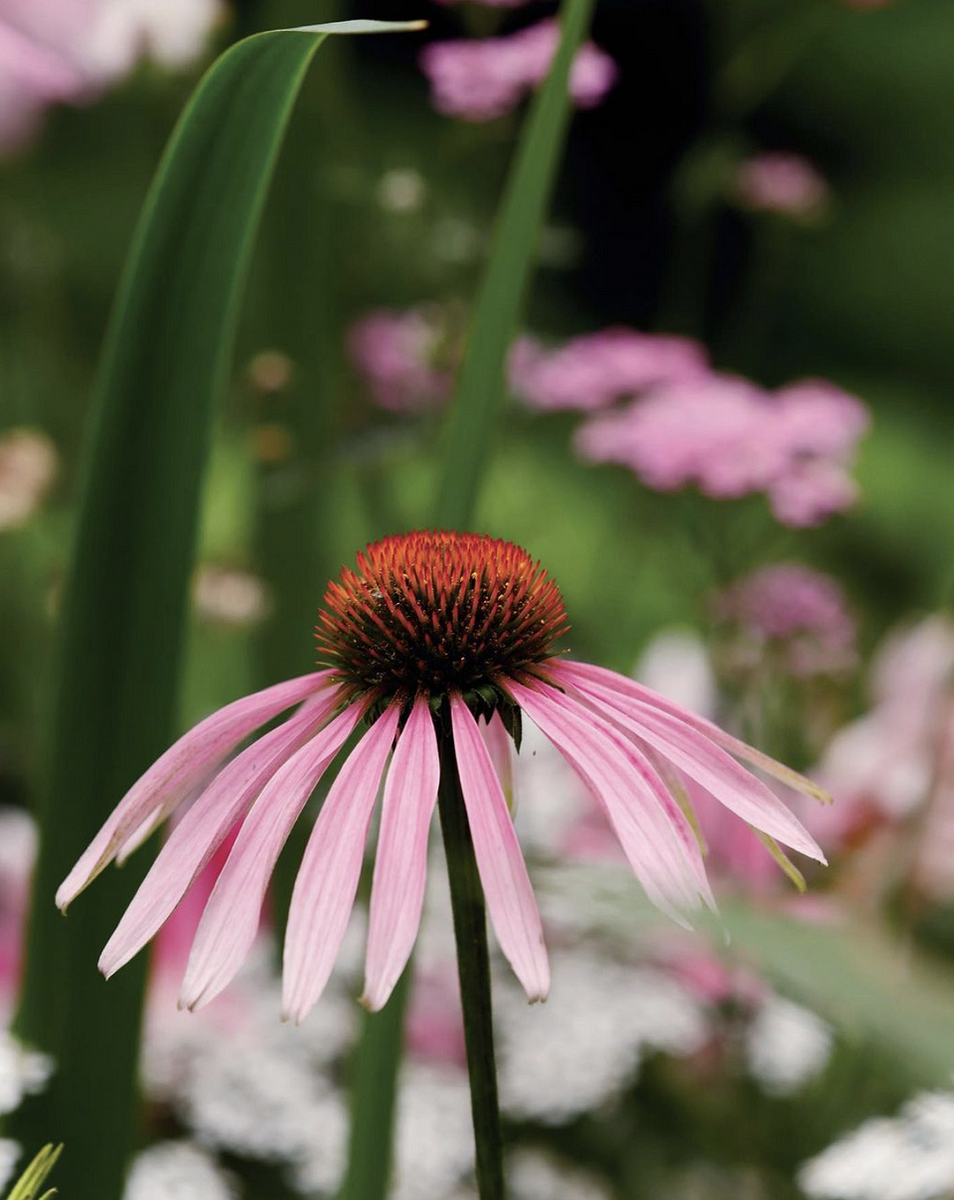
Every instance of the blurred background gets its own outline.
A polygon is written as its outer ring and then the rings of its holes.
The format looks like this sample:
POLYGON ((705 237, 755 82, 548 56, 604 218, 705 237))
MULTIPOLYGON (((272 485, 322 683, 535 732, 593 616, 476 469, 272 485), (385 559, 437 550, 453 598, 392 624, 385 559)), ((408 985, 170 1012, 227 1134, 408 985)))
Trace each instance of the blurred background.
MULTIPOLYGON (((510 393, 474 527, 524 545, 558 581, 568 606, 573 654, 637 676, 823 782, 837 798, 832 810, 798 809, 831 858, 802 894, 758 841, 699 805, 709 864, 732 933, 684 934, 647 909, 577 784, 530 734, 517 766, 517 817, 553 946, 554 991, 546 1008, 529 1010, 500 970, 500 1070, 515 1198, 936 1200, 954 1195, 954 587, 950 314, 954 309, 954 13, 948 0, 602 0, 573 74, 574 117, 521 335, 510 358, 510 393)), ((0 1019, 15 1005, 50 657, 96 364, 121 265, 162 147, 203 69, 229 42, 257 30, 350 17, 427 17, 426 34, 338 41, 321 54, 298 103, 266 212, 206 486, 181 705, 182 728, 240 694, 312 668, 314 618, 326 584, 366 541, 424 524, 436 485, 441 424, 524 105, 553 57, 552 2, 423 0, 403 11, 373 0, 0 1, 0 802, 0 1019)), ((257 958, 232 992, 197 1017, 175 1012, 175 991, 199 908, 187 901, 155 951, 142 1059, 146 1115, 127 1198, 333 1196, 339 1184, 347 1138, 347 1085, 363 939, 358 928, 330 993, 300 1031, 280 1027, 272 951, 305 832, 283 858, 257 958)), ((418 957, 400 1096, 394 1196, 467 1200, 471 1137, 446 898, 435 888, 418 957)), ((43 1087, 52 1065, 0 1032, 0 1114, 43 1087)), ((14 1166, 15 1147, 0 1138, 0 1179, 14 1166)))

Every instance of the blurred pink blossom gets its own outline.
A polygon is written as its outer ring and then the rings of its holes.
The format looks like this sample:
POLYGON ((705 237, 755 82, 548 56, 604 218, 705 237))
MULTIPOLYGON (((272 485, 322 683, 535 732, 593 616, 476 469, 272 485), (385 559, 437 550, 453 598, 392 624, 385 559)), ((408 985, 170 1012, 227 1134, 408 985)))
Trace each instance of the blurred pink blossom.
POLYGON ((768 983, 745 967, 731 963, 709 951, 694 947, 663 948, 660 953, 660 962, 672 975, 706 1003, 718 1005, 734 1002, 754 1008, 772 994, 768 983))
POLYGON ((860 400, 823 381, 804 381, 770 393, 739 377, 711 374, 694 379, 660 385, 626 408, 593 417, 577 431, 576 448, 590 462, 617 462, 630 468, 649 488, 669 492, 694 483, 707 496, 723 500, 765 491, 776 519, 789 526, 813 526, 850 506, 857 492, 849 471, 857 441, 870 419, 860 400))
POLYGON ((405 1034, 407 1050, 415 1058, 426 1061, 451 1064, 462 1067, 466 1066, 466 1053, 459 986, 453 958, 425 970, 419 969, 415 972, 405 1034))
POLYGON ((782 562, 761 568, 724 590, 716 600, 716 619, 736 627, 739 640, 738 651, 747 661, 759 662, 769 646, 781 653, 787 670, 799 677, 848 670, 856 663, 855 624, 840 586, 833 578, 797 563, 782 562))
POLYGON ((28 905, 29 885, 36 850, 36 831, 32 820, 25 812, 9 808, 0 808, 0 1028, 12 1005, 19 977, 24 924, 28 905))
POLYGON ((214 24, 224 12, 222 0, 0 0, 0 153, 15 151, 35 134, 46 108, 57 102, 80 104, 93 100, 105 88, 128 73, 142 56, 147 56, 170 68, 183 66, 200 53, 214 24))
POLYGON ((812 164, 800 155, 782 152, 768 152, 748 159, 739 166, 735 182, 736 196, 746 207, 798 217, 813 215, 822 208, 828 198, 828 185, 812 164))
POLYGON ((897 821, 910 815, 927 799, 933 783, 939 778, 938 767, 954 713, 954 622, 939 614, 890 636, 873 660, 871 692, 874 703, 868 713, 843 728, 830 742, 816 772, 821 780, 839 799, 836 809, 854 806, 874 810, 886 819, 897 821))
POLYGON ((695 342, 678 336, 648 334, 624 327, 612 327, 605 330, 571 339, 558 348, 548 350, 532 337, 521 337, 513 347, 509 366, 510 382, 514 391, 529 408, 543 411, 564 410, 589 411, 605 407, 622 398, 629 398, 653 385, 696 377, 708 370, 707 352, 695 342))
POLYGON ((437 407, 449 397, 453 384, 451 362, 440 364, 441 355, 453 361, 457 354, 447 346, 449 336, 446 323, 436 308, 424 306, 407 310, 378 309, 365 314, 352 324, 346 338, 351 361, 365 379, 375 401, 379 406, 392 412, 411 413, 437 407))
MULTIPOLYGON (((527 93, 539 85, 547 75, 559 42, 559 28, 554 20, 546 20, 507 36, 479 40, 457 40, 432 43, 421 52, 420 65, 431 83, 433 104, 441 113, 474 121, 486 121, 500 116, 515 108, 527 93)), ((615 62, 592 42, 587 42, 577 53, 571 70, 570 92, 578 107, 589 108, 599 104, 616 81, 619 72, 615 62)))

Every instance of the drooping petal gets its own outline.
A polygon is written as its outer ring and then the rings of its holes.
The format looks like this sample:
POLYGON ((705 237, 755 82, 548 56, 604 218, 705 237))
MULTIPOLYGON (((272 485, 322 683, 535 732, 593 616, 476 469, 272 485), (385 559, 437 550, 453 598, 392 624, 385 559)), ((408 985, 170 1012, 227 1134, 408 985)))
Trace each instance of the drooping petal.
POLYGON ((99 968, 108 978, 135 955, 163 925, 236 823, 244 818, 252 804, 274 773, 324 725, 338 701, 337 690, 329 689, 306 701, 296 714, 249 746, 220 772, 174 828, 100 957, 99 968))
POLYGON ((399 738, 387 776, 372 886, 367 944, 365 988, 362 1003, 372 1011, 378 1011, 386 1003, 409 958, 418 931, 425 889, 429 829, 438 790, 440 763, 433 721, 427 699, 419 696, 399 738))
POLYGON ((114 810, 57 891, 56 903, 63 910, 105 868, 130 839, 141 835, 146 821, 154 824, 172 812, 232 751, 249 734, 278 714, 329 684, 330 671, 320 671, 278 684, 233 702, 212 714, 179 739, 133 785, 114 810))
POLYGON ((361 716, 360 706, 353 705, 341 713, 279 768, 263 789, 244 822, 199 923, 182 988, 180 1005, 194 1009, 213 999, 234 977, 255 939, 266 889, 277 859, 293 825, 320 778, 344 744, 361 716))
POLYGON ((579 684, 598 683, 679 719, 736 757, 754 766, 796 790, 822 803, 831 803, 831 798, 825 790, 811 780, 721 729, 715 724, 695 714, 654 691, 616 672, 591 664, 568 661, 549 664, 564 678, 579 684))
POLYGON ((482 735, 503 790, 511 816, 515 815, 517 808, 517 799, 513 755, 513 743, 498 712, 495 712, 487 724, 480 726, 482 735))
POLYGON ((700 896, 714 906, 705 876, 704 866, 693 832, 670 796, 671 807, 664 806, 650 781, 645 760, 635 755, 631 743, 609 723, 571 698, 540 682, 531 687, 507 681, 507 688, 526 713, 551 741, 592 792, 607 815, 625 853, 650 899, 682 925, 685 921, 674 908, 696 908, 700 896))
POLYGON ((476 722, 462 698, 458 695, 451 697, 452 722, 458 771, 478 868, 489 914, 500 946, 532 1002, 546 998, 549 990, 549 967, 539 912, 505 798, 491 758, 476 722))
MULTIPOLYGON (((568 683, 613 723, 647 743, 747 823, 783 843, 821 862, 826 862, 821 849, 801 823, 769 788, 704 734, 663 710, 622 694, 618 690, 601 683, 572 683, 568 683)), ((562 670, 552 672, 558 681, 564 681, 562 670)))
POLYGON ((393 742, 400 713, 400 703, 393 703, 375 722, 349 756, 329 792, 310 837, 295 884, 289 914, 283 960, 283 1015, 299 1023, 319 998, 327 982, 347 927, 359 882, 367 833, 385 764, 393 742))

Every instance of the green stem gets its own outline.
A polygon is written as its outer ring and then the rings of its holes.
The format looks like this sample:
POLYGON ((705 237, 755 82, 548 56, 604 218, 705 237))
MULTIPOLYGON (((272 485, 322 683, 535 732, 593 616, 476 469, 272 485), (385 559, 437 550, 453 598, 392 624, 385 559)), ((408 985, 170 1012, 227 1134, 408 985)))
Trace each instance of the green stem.
POLYGON ((407 967, 384 1009, 377 1013, 365 1013, 353 1061, 351 1085, 351 1124, 348 1168, 338 1200, 362 1200, 387 1194, 392 1155, 392 1139, 390 1135, 393 1125, 397 1076, 403 1051, 403 1028, 412 971, 407 967))
POLYGON ((441 735, 441 778, 438 802, 447 862, 455 935, 475 1141, 476 1174, 480 1200, 502 1200, 505 1196, 502 1147, 493 1038, 491 984, 484 899, 459 779, 452 735, 448 731, 441 735))

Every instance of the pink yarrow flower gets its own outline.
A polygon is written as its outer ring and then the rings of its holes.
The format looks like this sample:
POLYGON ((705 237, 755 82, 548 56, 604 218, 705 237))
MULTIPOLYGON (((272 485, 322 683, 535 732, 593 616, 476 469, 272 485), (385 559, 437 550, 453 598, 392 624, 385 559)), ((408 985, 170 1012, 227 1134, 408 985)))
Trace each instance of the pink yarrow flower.
MULTIPOLYGON (((517 106, 526 94, 541 84, 546 77, 559 44, 559 28, 555 20, 546 20, 506 36, 477 40, 455 40, 432 43, 422 51, 419 62, 431 85, 433 105, 442 113, 473 121, 486 121, 503 115, 517 106)), ((599 105, 618 78, 618 69, 613 59, 592 42, 586 42, 577 53, 571 69, 569 87, 572 98, 580 108, 590 108, 599 105)))
POLYGON ((858 493, 850 472, 856 445, 869 423, 868 411, 858 399, 822 380, 805 380, 770 393, 742 378, 712 373, 655 387, 628 407, 596 415, 583 425, 576 436, 577 449, 586 460, 625 464, 652 490, 671 491, 693 484, 712 499, 730 499, 764 491, 777 521, 797 527, 813 526, 850 507, 858 493))
POLYGON ((171 834, 100 958, 100 968, 110 976, 156 934, 238 822, 239 831, 198 924, 180 1000, 192 1009, 208 1002, 232 980, 254 940, 268 882, 279 852, 311 793, 359 725, 361 733, 329 789, 305 850, 291 901, 284 951, 284 1015, 300 1021, 315 1004, 328 981, 355 900, 371 818, 383 780, 383 801, 370 904, 363 1003, 381 1009, 404 969, 417 934, 424 895, 428 837, 443 762, 454 763, 490 918, 501 948, 531 1000, 547 996, 549 969, 539 912, 482 722, 499 720, 513 735, 523 715, 537 725, 593 793, 650 899, 681 922, 683 912, 714 901, 691 824, 663 780, 665 759, 744 821, 794 849, 822 861, 821 851, 797 819, 737 758, 818 796, 816 786, 656 693, 601 667, 560 659, 554 647, 567 627, 561 595, 542 567, 516 545, 481 535, 435 532, 390 537, 367 547, 327 590, 317 629, 322 669, 243 698, 212 714, 172 746, 127 793, 56 894, 62 909, 111 861, 123 859, 212 772, 217 772, 171 834), (296 704, 294 714, 229 760, 244 737, 296 704))
POLYGON ((734 652, 744 666, 755 666, 762 662, 767 648, 779 654, 785 667, 795 676, 804 677, 850 670, 856 663, 855 639, 856 628, 841 587, 833 578, 798 563, 776 563, 762 568, 724 590, 717 599, 716 616, 721 621, 735 626, 741 639, 734 652))
POLYGON ((453 368, 459 355, 447 321, 436 307, 418 307, 407 310, 377 309, 364 314, 351 325, 347 337, 349 354, 354 365, 365 379, 374 401, 382 408, 396 413, 412 413, 438 407, 448 398, 453 386, 453 368))
POLYGON ((652 386, 695 378, 708 371, 708 356, 697 342, 678 336, 649 334, 619 326, 574 338, 557 348, 548 351, 535 339, 526 336, 518 340, 511 353, 509 368, 510 384, 516 394, 528 407, 540 411, 570 410, 590 411, 606 407, 622 398, 630 398, 652 386))

